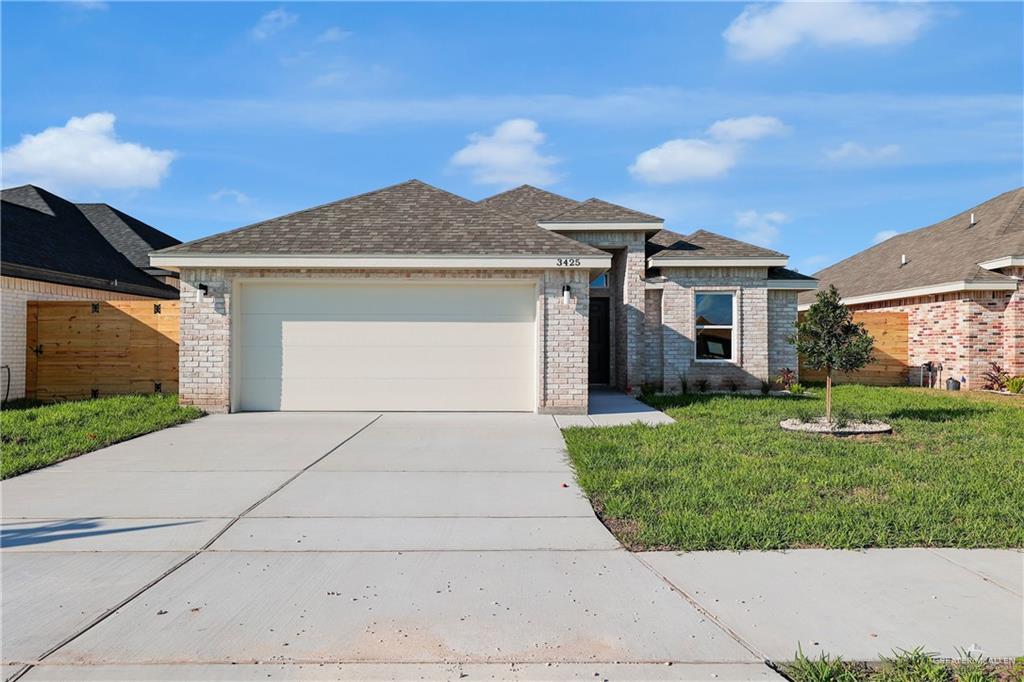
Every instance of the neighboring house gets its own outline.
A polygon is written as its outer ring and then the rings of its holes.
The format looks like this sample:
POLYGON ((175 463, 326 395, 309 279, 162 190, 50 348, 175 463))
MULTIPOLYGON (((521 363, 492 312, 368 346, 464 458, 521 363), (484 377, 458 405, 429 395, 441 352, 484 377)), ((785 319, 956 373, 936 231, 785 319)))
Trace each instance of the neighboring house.
POLYGON ((706 381, 708 390, 755 390, 782 366, 797 367, 794 349, 786 340, 797 317, 797 291, 815 288, 815 280, 785 269, 786 255, 702 231, 686 237, 665 230, 660 218, 595 199, 580 202, 526 185, 476 203, 414 180, 155 252, 151 264, 181 273, 180 400, 211 410, 480 410, 585 413, 589 384, 607 384, 635 392, 645 385, 672 390, 706 381))
POLYGON ((105 204, 74 204, 38 187, 27 185, 4 190, 0 194, 0 264, 2 311, 2 363, 0 397, 20 398, 24 396, 26 344, 26 302, 33 300, 76 300, 173 299, 178 297, 176 273, 151 268, 147 252, 181 242, 105 204))
MULTIPOLYGON (((983 387, 982 375, 992 361, 1001 364, 1012 374, 1024 374, 1024 187, 1005 193, 932 226, 897 235, 815 274, 822 286, 836 285, 844 302, 854 311, 896 311, 908 313, 909 362, 914 367, 930 362, 941 367, 938 383, 951 377, 964 382, 967 389, 983 387)), ((806 309, 814 299, 811 293, 800 295, 801 310, 806 309)))

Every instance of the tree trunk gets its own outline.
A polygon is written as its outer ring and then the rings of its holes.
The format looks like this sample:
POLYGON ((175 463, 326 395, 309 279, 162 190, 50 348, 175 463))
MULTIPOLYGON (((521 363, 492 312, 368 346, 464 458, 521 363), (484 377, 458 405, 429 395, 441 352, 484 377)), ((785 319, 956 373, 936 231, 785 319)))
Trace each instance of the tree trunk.
POLYGON ((825 397, 826 419, 828 425, 832 423, 831 415, 832 413, 832 371, 829 367, 826 377, 826 392, 825 397))

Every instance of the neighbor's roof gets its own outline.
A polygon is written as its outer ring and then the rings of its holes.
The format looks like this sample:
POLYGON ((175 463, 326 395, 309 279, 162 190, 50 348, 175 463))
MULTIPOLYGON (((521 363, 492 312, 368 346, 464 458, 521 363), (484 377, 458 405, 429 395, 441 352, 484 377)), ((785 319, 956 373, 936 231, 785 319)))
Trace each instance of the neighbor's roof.
MULTIPOLYGON (((1008 276, 982 268, 977 264, 1006 256, 1024 256, 1024 188, 1019 188, 999 195, 981 204, 931 226, 900 234, 846 259, 815 274, 822 286, 835 285, 843 298, 914 289, 951 282, 992 283, 1004 284, 1015 281, 1008 276), (902 255, 907 255, 907 264, 901 266, 902 255), (971 212, 975 218, 975 225, 970 224, 971 212)), ((800 296, 800 304, 813 302, 813 294, 800 296)))
POLYGON ((541 228, 531 223, 416 180, 402 183, 161 250, 159 254, 330 255, 474 255, 499 256, 537 255, 608 256, 604 252, 541 228))
POLYGON ((104 203, 75 204, 97 230, 120 252, 138 268, 151 269, 149 255, 151 251, 179 244, 179 240, 147 224, 104 203))
POLYGON ((658 217, 595 198, 590 198, 561 213, 543 218, 540 222, 567 223, 596 223, 600 222, 619 223, 625 222, 634 223, 663 223, 662 219, 658 217))
POLYGON ((179 291, 155 279, 138 268, 111 244, 86 217, 80 207, 32 184, 3 190, 0 194, 0 208, 2 225, 0 251, 0 271, 6 275, 56 283, 163 298, 178 298, 179 291))
POLYGON ((699 230, 685 236, 668 230, 661 230, 648 240, 648 258, 679 260, 710 258, 786 258, 785 254, 776 251, 737 240, 704 230, 699 230))

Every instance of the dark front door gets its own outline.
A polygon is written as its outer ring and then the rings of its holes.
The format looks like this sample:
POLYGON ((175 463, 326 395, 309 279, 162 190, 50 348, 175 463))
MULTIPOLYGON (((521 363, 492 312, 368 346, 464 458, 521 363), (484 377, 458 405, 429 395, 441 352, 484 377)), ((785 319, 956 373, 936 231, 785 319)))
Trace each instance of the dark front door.
POLYGON ((589 382, 593 384, 608 384, 610 367, 609 343, 610 325, 609 306, 610 300, 606 298, 591 298, 589 313, 589 382))

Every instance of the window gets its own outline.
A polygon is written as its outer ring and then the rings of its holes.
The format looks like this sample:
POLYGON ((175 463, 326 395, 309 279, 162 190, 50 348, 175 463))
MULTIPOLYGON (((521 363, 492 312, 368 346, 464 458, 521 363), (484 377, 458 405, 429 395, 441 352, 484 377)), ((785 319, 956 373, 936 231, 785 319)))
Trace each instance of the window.
POLYGON ((732 293, 721 293, 697 292, 695 296, 695 318, 696 360, 733 360, 733 329, 734 297, 732 293))
POLYGON ((590 284, 591 288, 606 288, 608 285, 608 277, 607 273, 602 273, 592 280, 590 284))

